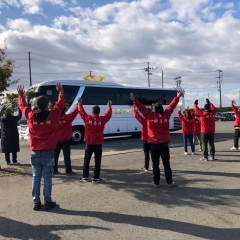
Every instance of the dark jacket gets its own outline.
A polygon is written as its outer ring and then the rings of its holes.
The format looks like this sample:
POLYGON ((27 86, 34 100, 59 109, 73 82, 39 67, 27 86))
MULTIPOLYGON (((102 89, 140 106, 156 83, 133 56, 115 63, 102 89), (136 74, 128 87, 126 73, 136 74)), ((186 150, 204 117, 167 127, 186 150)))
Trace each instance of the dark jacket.
POLYGON ((19 144, 19 135, 17 125, 18 121, 21 119, 22 115, 21 111, 19 109, 19 112, 17 116, 10 115, 2 116, 1 119, 1 151, 4 153, 9 153, 18 152, 20 151, 19 144))

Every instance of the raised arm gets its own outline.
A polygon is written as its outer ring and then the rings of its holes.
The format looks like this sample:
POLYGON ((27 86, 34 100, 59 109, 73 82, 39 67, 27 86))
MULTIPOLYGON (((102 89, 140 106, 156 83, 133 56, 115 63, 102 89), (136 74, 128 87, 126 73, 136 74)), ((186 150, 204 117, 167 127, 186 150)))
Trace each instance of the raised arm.
POLYGON ((82 100, 80 97, 78 100, 78 112, 83 120, 85 122, 86 122, 88 115, 85 111, 82 104, 82 100))
POLYGON ((177 96, 173 99, 166 109, 165 112, 166 113, 170 116, 173 112, 177 105, 179 101, 180 97, 184 96, 185 92, 184 90, 181 90, 177 92, 177 96))
POLYGON ((18 92, 18 106, 21 112, 25 116, 27 120, 29 120, 31 113, 32 115, 32 111, 31 109, 28 105, 25 99, 24 94, 25 93, 24 86, 18 86, 17 90, 18 92))
POLYGON ((149 119, 150 115, 150 114, 149 110, 138 101, 135 97, 133 93, 132 94, 131 92, 130 97, 133 102, 133 103, 138 109, 142 114, 143 115, 145 119, 149 119))
POLYGON ((75 119, 78 113, 78 104, 77 104, 72 112, 66 115, 67 120, 71 122, 75 119))
POLYGON ((231 102, 231 107, 234 113, 237 114, 238 113, 238 109, 237 108, 234 104, 236 104, 236 103, 233 99, 231 102))
POLYGON ((203 114, 203 113, 198 106, 198 100, 195 100, 194 105, 194 110, 197 115, 202 116, 203 114))
POLYGON ((58 102, 56 103, 51 111, 52 111, 53 113, 54 111, 57 116, 58 117, 60 116, 64 108, 65 102, 65 100, 63 88, 61 84, 60 83, 56 83, 56 89, 59 93, 58 98, 58 102))
POLYGON ((180 107, 177 113, 179 118, 183 121, 184 119, 184 117, 181 112, 181 108, 180 107))
POLYGON ((134 108, 133 111, 134 117, 141 123, 139 124, 143 124, 142 125, 146 123, 146 119, 134 108))
POLYGON ((110 99, 107 104, 108 106, 106 112, 104 116, 104 123, 106 124, 110 119, 112 115, 112 103, 110 99))

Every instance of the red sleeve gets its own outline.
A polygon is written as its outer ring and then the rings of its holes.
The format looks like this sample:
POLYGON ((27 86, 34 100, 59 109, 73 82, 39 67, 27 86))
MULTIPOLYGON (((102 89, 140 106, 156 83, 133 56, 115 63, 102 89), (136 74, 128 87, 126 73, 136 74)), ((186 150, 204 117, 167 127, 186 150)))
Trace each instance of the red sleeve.
POLYGON ((53 110, 50 111, 53 112, 57 115, 55 116, 59 118, 64 108, 65 102, 65 98, 63 93, 59 93, 58 97, 58 101, 54 106, 53 110))
POLYGON ((199 108, 197 104, 194 104, 194 110, 197 115, 202 116, 203 116, 203 113, 199 108))
POLYGON ((141 112, 145 119, 150 119, 150 117, 152 113, 150 112, 149 111, 146 107, 141 104, 136 98, 133 102, 140 112, 141 112))
POLYGON ((66 117, 67 121, 72 122, 74 120, 78 113, 78 105, 76 105, 74 110, 70 113, 66 115, 66 117))
POLYGON ((181 110, 177 110, 179 111, 177 113, 179 118, 183 121, 184 120, 184 116, 182 115, 181 110))
POLYGON ((85 123, 87 119, 85 119, 89 116, 88 115, 85 111, 82 104, 78 104, 78 112, 85 123))
POLYGON ((216 114, 216 108, 211 102, 210 104, 210 108, 213 112, 213 114, 216 114))
POLYGON ((141 114, 139 114, 139 112, 135 109, 134 108, 133 113, 135 117, 142 125, 146 123, 146 119, 141 116, 141 114))
POLYGON ((28 105, 24 97, 25 96, 19 96, 18 99, 18 104, 19 108, 23 114, 25 116, 27 120, 29 120, 31 113, 32 115, 32 111, 31 109, 28 105))
POLYGON ((170 116, 173 112, 177 105, 179 101, 179 97, 177 95, 171 102, 168 106, 165 111, 165 114, 166 112, 169 116, 170 118, 170 116))
POLYGON ((108 107, 104 116, 104 124, 106 124, 110 119, 112 115, 112 108, 110 107, 108 107))
POLYGON ((231 107, 234 113, 237 114, 238 110, 237 110, 236 106, 235 106, 232 104, 231 103, 231 107))

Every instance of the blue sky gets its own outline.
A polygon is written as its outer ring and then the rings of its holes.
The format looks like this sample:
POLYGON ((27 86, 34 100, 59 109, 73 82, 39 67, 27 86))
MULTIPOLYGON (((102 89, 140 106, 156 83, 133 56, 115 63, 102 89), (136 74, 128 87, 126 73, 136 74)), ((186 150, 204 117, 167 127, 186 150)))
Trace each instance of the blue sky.
POLYGON ((217 107, 219 103, 219 94, 217 86, 218 69, 223 70, 222 87, 222 95, 223 105, 229 105, 230 99, 239 100, 239 73, 240 27, 239 1, 195 0, 137 0, 133 1, 79 0, 1 0, 0 5, 0 42, 7 41, 8 47, 8 56, 15 60, 17 66, 13 77, 20 78, 21 83, 28 86, 29 82, 28 63, 28 52, 31 52, 32 78, 34 84, 44 80, 65 78, 80 79, 91 71, 97 75, 104 75, 107 81, 112 81, 128 85, 147 86, 147 76, 144 70, 149 62, 152 68, 151 87, 161 87, 161 75, 163 70, 165 87, 172 87, 176 85, 173 77, 182 76, 182 86, 186 91, 186 103, 191 104, 196 97, 203 101, 209 95, 217 107))

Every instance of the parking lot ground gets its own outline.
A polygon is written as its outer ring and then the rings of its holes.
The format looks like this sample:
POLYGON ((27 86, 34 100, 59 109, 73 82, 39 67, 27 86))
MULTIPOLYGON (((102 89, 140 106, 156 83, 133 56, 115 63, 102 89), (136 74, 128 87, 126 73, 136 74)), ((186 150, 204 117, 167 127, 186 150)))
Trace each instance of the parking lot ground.
MULTIPOLYGON (((137 138, 126 138, 119 140, 107 140, 104 147, 105 153, 102 162, 101 176, 106 181, 102 184, 84 183, 79 182, 82 172, 84 146, 73 146, 72 152, 73 156, 72 165, 77 174, 70 176, 65 175, 62 160, 60 164, 60 170, 63 174, 55 175, 53 179, 53 198, 60 205, 48 212, 42 211, 36 212, 32 210, 31 193, 31 175, 30 171, 0 178, 0 239, 75 239, 86 240, 97 239, 101 240, 110 239, 167 239, 171 240, 186 239, 193 239, 236 240, 240 239, 240 193, 239 189, 240 183, 239 177, 240 151, 231 151, 233 134, 232 123, 217 123, 216 144, 216 160, 205 162, 199 161, 200 151, 198 156, 183 155, 182 138, 180 133, 172 133, 171 158, 171 165, 173 172, 173 179, 178 185, 174 188, 170 189, 166 186, 162 164, 161 165, 161 188, 151 188, 152 172, 143 172, 139 169, 143 166, 143 154, 141 148, 141 141, 137 138)), ((22 148, 18 159, 22 163, 21 168, 25 169, 29 168, 28 160, 29 150, 22 148)), ((90 167, 90 177, 92 177, 93 167, 90 167)), ((1 158, 3 168, 5 163, 1 158)), ((91 163, 93 166, 94 158, 91 163)))

